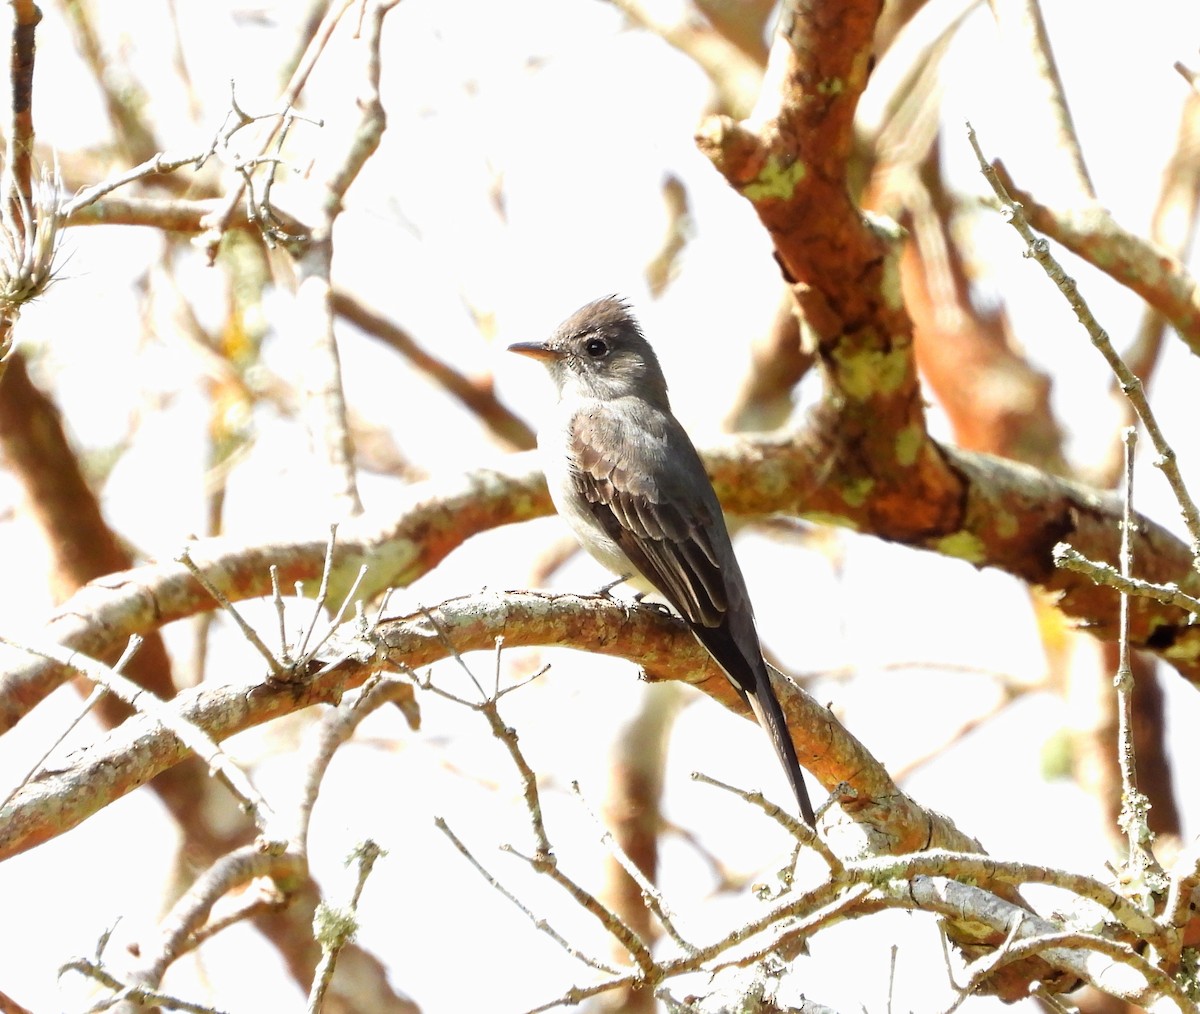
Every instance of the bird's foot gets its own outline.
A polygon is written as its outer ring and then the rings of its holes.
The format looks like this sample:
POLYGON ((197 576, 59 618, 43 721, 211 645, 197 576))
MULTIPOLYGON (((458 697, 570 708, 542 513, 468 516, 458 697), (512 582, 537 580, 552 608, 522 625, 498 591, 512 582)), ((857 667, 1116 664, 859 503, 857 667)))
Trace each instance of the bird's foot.
POLYGON ((634 597, 635 601, 640 605, 651 608, 663 615, 670 616, 675 615, 669 606, 661 602, 653 600, 646 601, 645 596, 650 593, 644 592, 639 592, 634 597))
MULTIPOLYGON (((612 598, 611 592, 618 586, 630 579, 631 574, 624 574, 605 584, 596 590, 594 594, 599 597, 612 598)), ((635 597, 640 601, 640 595, 635 597)))

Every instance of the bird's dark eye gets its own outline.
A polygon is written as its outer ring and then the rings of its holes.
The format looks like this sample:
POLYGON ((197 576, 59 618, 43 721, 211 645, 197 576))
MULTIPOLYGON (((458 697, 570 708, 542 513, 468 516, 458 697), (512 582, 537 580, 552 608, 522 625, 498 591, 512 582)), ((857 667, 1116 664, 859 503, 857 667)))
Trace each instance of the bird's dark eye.
POLYGON ((585 350, 589 357, 596 358, 602 358, 608 354, 609 350, 608 344, 604 339, 596 337, 587 341, 585 345, 585 350))

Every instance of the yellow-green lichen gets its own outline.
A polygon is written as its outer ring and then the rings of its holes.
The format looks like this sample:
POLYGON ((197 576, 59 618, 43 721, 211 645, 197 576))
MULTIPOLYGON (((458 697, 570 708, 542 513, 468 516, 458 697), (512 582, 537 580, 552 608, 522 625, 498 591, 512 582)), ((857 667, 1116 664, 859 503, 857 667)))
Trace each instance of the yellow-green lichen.
POLYGON ((994 520, 994 528, 998 536, 1005 539, 1011 538, 1018 534, 1020 527, 1020 522, 1016 515, 1006 510, 1001 510, 996 513, 994 520))
POLYGON ((890 216, 863 211, 863 220, 868 227, 882 242, 886 250, 879 286, 881 296, 888 310, 897 311, 904 306, 900 267, 900 256, 903 242, 908 232, 890 216))
POLYGON ((915 463, 925 440, 925 432, 921 426, 914 424, 902 428, 895 436, 895 455, 898 464, 903 467, 909 467, 915 463))
POLYGON ((860 507, 867 499, 875 483, 873 479, 867 477, 853 480, 841 488, 842 498, 848 506, 855 508, 860 507))
POLYGON ((1070 777, 1074 768, 1075 760, 1072 736, 1064 729, 1059 729, 1042 743, 1040 762, 1042 776, 1046 780, 1070 777))
POLYGON ((937 540, 934 545, 935 549, 944 555, 962 559, 975 564, 983 563, 985 556, 985 545, 979 537, 969 532, 960 531, 937 540))
POLYGON ((907 349, 899 349, 886 352, 875 350, 849 350, 840 345, 834 352, 834 358, 839 368, 838 379, 841 388, 855 400, 865 401, 877 394, 889 395, 898 390, 908 376, 911 358, 907 349))
POLYGON ((807 175, 807 165, 799 160, 783 166, 777 158, 771 157, 758 175, 757 179, 744 185, 741 190, 744 196, 753 201, 771 198, 784 200, 792 198, 796 185, 807 175))
POLYGON ((894 248, 884 258, 884 268, 880 284, 880 293, 888 310, 896 311, 904 306, 904 298, 902 288, 899 253, 898 249, 894 248))
POLYGON ((1200 638, 1193 636, 1184 636, 1163 652, 1164 657, 1172 661, 1179 661, 1194 663, 1200 655, 1200 638))
POLYGON ((842 93, 845 89, 845 85, 842 79, 836 77, 823 80, 817 84, 817 92, 826 96, 836 96, 842 93))

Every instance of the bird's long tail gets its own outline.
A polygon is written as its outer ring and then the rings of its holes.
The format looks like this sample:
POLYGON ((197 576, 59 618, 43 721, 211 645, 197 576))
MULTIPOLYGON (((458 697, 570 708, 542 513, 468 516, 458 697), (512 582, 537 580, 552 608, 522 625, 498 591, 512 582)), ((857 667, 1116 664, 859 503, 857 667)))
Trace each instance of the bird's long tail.
POLYGON ((790 783, 803 819, 810 828, 815 828, 815 815, 786 721, 767 674, 764 670, 756 682, 753 694, 747 696, 747 700, 759 724, 768 735, 790 783))
POLYGON ((692 632, 724 671, 733 685, 750 707, 762 729, 767 733, 793 790, 802 817, 809 826, 815 829, 815 816, 785 717, 771 684, 767 665, 759 648, 751 614, 744 612, 737 619, 744 621, 736 634, 728 617, 719 627, 706 627, 692 623, 692 632))

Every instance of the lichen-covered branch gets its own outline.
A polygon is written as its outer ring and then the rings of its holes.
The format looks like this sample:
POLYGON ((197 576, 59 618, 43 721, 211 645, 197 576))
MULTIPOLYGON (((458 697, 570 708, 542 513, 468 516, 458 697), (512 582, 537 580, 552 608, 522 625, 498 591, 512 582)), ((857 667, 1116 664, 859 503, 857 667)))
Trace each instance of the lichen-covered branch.
MULTIPOLYGON (((629 605, 608 598, 511 592, 485 593, 448 600, 436 608, 381 623, 371 644, 355 642, 330 647, 330 656, 341 661, 323 667, 315 660, 287 681, 266 678, 251 687, 200 688, 180 694, 171 705, 182 719, 218 742, 243 729, 318 703, 329 703, 382 667, 422 667, 456 652, 491 649, 502 634, 507 646, 560 646, 599 651, 638 662, 649 679, 684 679, 729 708, 746 714, 745 705, 681 621, 649 606, 629 605)), ((24 787, 0 813, 0 859, 52 838, 182 759, 188 748, 151 718, 137 715, 83 754, 75 766, 42 774, 24 787)), ((842 807, 870 830, 876 849, 887 852, 937 846, 975 850, 979 846, 942 817, 924 811, 897 788, 880 764, 822 707, 797 688, 782 681, 776 686, 804 765, 829 787, 847 781, 859 796, 842 807)))
MULTIPOLYGON (((829 462, 838 449, 816 432, 740 437, 708 452, 706 462, 727 511, 745 517, 785 514, 819 519, 1004 571, 1051 591, 1059 608, 1102 638, 1116 640, 1118 595, 1086 578, 1055 567, 1053 548, 1064 539, 1092 560, 1117 560, 1120 505, 1106 494, 1002 459, 939 448, 963 486, 961 492, 940 505, 919 500, 919 491, 879 491, 862 465, 832 482, 829 462), (943 525, 915 534, 893 519, 918 508, 945 514, 943 525)), ((514 456, 503 465, 415 485, 406 493, 406 504, 385 520, 369 516, 341 526, 332 579, 336 601, 365 562, 371 568, 361 590, 364 598, 413 581, 473 535, 495 527, 548 514, 552 509, 540 471, 529 457, 514 456)), ((212 599, 179 563, 158 563, 99 579, 82 588, 47 623, 46 636, 96 658, 132 636, 214 607, 212 599)), ((237 544, 225 539, 200 540, 188 547, 191 558, 232 602, 270 594, 270 566, 277 565, 282 585, 319 579, 328 539, 322 535, 293 542, 237 544)), ((1131 644, 1158 654, 1191 680, 1200 679, 1200 630, 1191 625, 1185 609, 1140 598, 1131 604, 1131 644)), ((1180 540, 1147 518, 1140 518, 1135 548, 1141 579, 1162 584, 1175 581, 1190 594, 1200 593, 1200 578, 1190 570, 1190 551, 1180 540)), ((60 666, 9 657, 0 662, 0 732, 11 726, 66 678, 60 666)))

